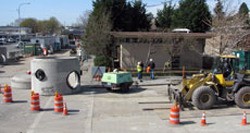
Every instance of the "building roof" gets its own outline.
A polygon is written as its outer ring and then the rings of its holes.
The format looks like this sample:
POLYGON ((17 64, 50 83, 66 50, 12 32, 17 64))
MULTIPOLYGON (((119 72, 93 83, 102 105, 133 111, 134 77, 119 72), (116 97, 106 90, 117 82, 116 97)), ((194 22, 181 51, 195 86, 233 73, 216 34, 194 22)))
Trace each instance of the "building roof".
POLYGON ((114 36, 116 38, 175 38, 182 37, 180 38, 184 37, 195 38, 199 38, 203 39, 210 38, 214 37, 214 34, 210 33, 172 33, 156 32, 110 32, 110 34, 114 36))
POLYGON ((14 26, 0 26, 0 30, 7 30, 20 29, 18 28, 25 29, 32 29, 28 27, 24 27, 14 26))

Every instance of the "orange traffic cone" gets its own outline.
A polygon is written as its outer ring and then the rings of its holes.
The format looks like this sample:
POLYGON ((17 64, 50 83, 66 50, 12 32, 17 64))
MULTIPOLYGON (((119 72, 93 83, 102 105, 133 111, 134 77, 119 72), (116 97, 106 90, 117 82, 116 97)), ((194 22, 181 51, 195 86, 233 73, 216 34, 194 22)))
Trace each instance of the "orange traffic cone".
POLYGON ((3 102, 6 103, 11 103, 12 101, 12 91, 11 87, 6 84, 4 87, 3 92, 3 102))
POLYGON ((60 93, 59 95, 58 92, 55 92, 54 101, 54 112, 58 113, 62 113, 63 111, 63 97, 60 93))
POLYGON ((242 119, 241 125, 247 125, 247 120, 246 111, 244 111, 242 119))
POLYGON ((201 120, 201 124, 202 126, 206 126, 206 117, 205 112, 203 112, 201 120))
POLYGON ((39 94, 34 92, 33 90, 31 93, 30 109, 32 111, 40 111, 40 99, 39 101, 40 97, 39 99, 39 94))
POLYGON ((174 106, 171 107, 170 112, 170 116, 169 120, 170 124, 176 125, 180 123, 180 110, 178 105, 177 104, 176 102, 174 105, 174 106))
POLYGON ((68 115, 68 110, 66 104, 67 103, 64 103, 63 110, 63 115, 66 115, 64 116, 68 115))

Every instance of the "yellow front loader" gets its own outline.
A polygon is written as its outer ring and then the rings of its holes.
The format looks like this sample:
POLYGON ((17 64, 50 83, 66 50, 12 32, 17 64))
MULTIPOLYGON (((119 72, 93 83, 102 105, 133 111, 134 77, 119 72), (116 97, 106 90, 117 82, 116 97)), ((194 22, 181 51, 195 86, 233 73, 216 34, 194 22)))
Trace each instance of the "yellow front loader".
MULTIPOLYGON (((170 99, 176 100, 180 104, 182 109, 186 107, 194 106, 201 110, 210 109, 215 104, 217 100, 221 99, 229 102, 233 101, 241 108, 250 108, 250 78, 245 74, 236 73, 235 69, 231 71, 230 74, 224 74, 227 72, 218 70, 221 65, 219 65, 214 69, 215 71, 208 73, 195 74, 189 79, 184 76, 182 81, 178 88, 168 88, 168 92, 170 99)), ((230 58, 230 60, 237 60, 237 58, 230 58)), ((228 59, 229 57, 225 58, 228 59)))

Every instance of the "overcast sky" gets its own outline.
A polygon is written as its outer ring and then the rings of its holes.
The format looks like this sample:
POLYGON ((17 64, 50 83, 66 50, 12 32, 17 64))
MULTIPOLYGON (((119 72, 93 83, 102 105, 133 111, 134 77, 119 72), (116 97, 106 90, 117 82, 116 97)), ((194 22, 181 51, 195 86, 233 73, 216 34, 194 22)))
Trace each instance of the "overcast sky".
MULTIPOLYGON (((87 10, 92 10, 92 0, 1 0, 0 17, 0 26, 4 26, 10 24, 15 21, 18 17, 18 13, 17 9, 18 9, 20 4, 20 14, 21 18, 35 18, 39 20, 49 19, 52 16, 56 17, 62 24, 67 25, 71 25, 72 23, 76 23, 79 16, 84 14, 87 10), (21 5, 23 3, 31 3, 29 4, 25 4, 21 5)), ((158 9, 162 9, 162 2, 166 1, 164 0, 142 0, 143 2, 144 3, 148 5, 147 10, 155 15, 158 9)), ((228 0, 232 3, 230 3, 234 9, 238 7, 242 2, 246 2, 249 8, 250 8, 250 0, 228 0)), ((211 10, 214 6, 216 0, 207 0, 207 2, 211 10)), ((173 0, 173 3, 178 4, 178 0, 173 0)), ((130 0, 128 1, 132 1, 134 0, 130 0)))

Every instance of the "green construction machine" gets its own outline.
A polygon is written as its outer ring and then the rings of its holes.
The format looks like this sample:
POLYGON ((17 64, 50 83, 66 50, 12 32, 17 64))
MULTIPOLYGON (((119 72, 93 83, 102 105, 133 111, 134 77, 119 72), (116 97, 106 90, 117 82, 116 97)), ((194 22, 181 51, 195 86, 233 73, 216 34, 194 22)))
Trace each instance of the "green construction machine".
POLYGON ((186 76, 183 76, 183 79, 180 85, 174 87, 168 86, 168 92, 170 100, 174 100, 179 103, 182 109, 186 107, 192 107, 194 106, 201 110, 209 109, 213 107, 217 100, 223 100, 229 102, 235 101, 236 105, 241 108, 250 108, 250 75, 245 73, 243 69, 239 71, 239 58, 234 55, 226 55, 219 58, 215 60, 214 67, 212 72, 195 74, 190 78, 186 78, 186 76))
POLYGON ((104 88, 105 87, 107 90, 112 91, 119 91, 125 93, 129 91, 130 87, 133 83, 132 76, 130 72, 120 71, 116 71, 114 72, 110 72, 104 73, 102 77, 101 82, 104 88))
POLYGON ((239 60, 238 69, 241 70, 246 70, 248 73, 250 70, 250 51, 246 51, 240 50, 239 51, 235 51, 234 53, 235 55, 239 60))

